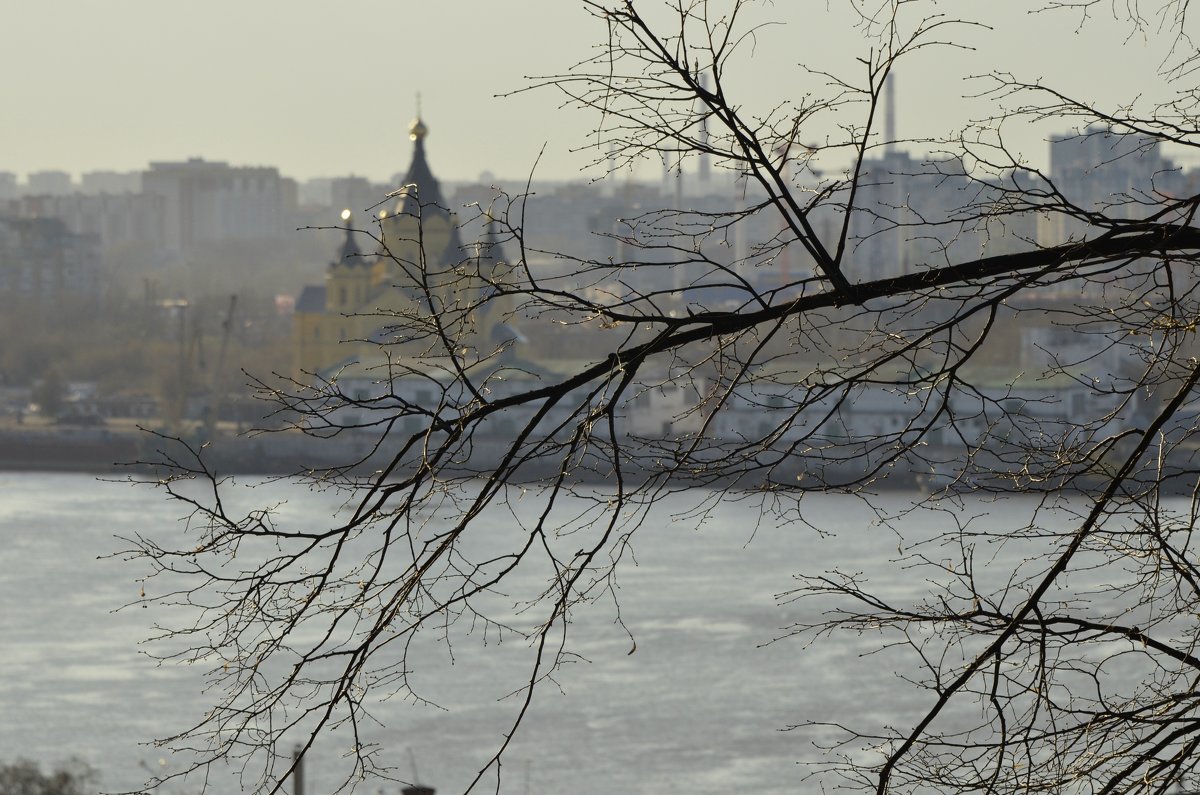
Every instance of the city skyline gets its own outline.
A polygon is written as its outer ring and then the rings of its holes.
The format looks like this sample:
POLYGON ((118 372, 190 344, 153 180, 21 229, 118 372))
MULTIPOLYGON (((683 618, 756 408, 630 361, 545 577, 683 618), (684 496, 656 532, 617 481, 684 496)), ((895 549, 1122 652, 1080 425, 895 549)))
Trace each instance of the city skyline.
MULTIPOLYGON (((469 0, 448 6, 348 2, 332 13, 312 2, 265 2, 246 7, 221 0, 199 7, 178 8, 131 1, 110 7, 77 2, 23 8, 2 59, 10 74, 22 75, 3 89, 12 112, 1 134, 0 170, 23 174, 51 169, 71 172, 144 170, 150 162, 201 158, 245 166, 267 165, 299 180, 350 174, 385 181, 407 165, 407 131, 421 95, 421 112, 430 130, 430 155, 447 181, 473 181, 486 171, 502 180, 587 178, 597 151, 581 151, 598 119, 592 114, 559 107, 564 96, 550 88, 525 93, 529 75, 561 73, 590 53, 606 34, 575 2, 537 0, 509 7, 469 0)), ((896 123, 901 138, 941 138, 983 113, 989 102, 960 99, 980 86, 962 77, 996 68, 1020 66, 1031 81, 1047 74, 1084 98, 1117 106, 1142 94, 1154 100, 1155 83, 1146 83, 1167 55, 1152 37, 1123 41, 1128 25, 1092 21, 1080 32, 1077 17, 1066 12, 1031 17, 1012 4, 1001 10, 983 9, 992 28, 956 28, 953 47, 920 53, 898 72, 896 123), (1009 45, 1019 34, 1024 54, 1013 65, 1009 45)), ((852 77, 866 43, 843 9, 796 3, 750 7, 746 27, 772 19, 785 24, 759 29, 729 73, 730 91, 744 98, 749 113, 766 113, 779 102, 826 87, 798 70, 798 61, 852 77)), ((1048 129, 1022 124, 1005 128, 1006 140, 1035 164, 1045 160, 1048 129)), ((662 165, 646 161, 633 176, 656 180, 662 165)))

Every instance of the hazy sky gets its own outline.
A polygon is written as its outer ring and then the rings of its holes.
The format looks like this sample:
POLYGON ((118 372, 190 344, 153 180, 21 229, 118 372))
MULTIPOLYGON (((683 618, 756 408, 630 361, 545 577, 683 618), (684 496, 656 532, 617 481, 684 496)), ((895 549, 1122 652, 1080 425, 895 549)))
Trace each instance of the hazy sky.
MULTIPOLYGON (((510 180, 527 175, 544 143, 548 149, 537 174, 545 178, 574 177, 591 156, 569 152, 585 144, 594 118, 581 111, 558 109, 562 97, 549 90, 505 98, 494 95, 522 88, 528 75, 562 72, 604 38, 604 29, 572 0, 339 0, 207 0, 201 4, 139 0, 8 1, 0 61, 3 71, 0 171, 142 169, 148 162, 197 156, 244 165, 272 165, 297 178, 357 174, 381 180, 406 167, 411 153, 406 133, 421 91, 431 164, 442 179, 473 179, 485 169, 510 180)), ((1164 53, 1160 41, 1120 40, 1128 28, 1077 26, 1078 17, 1064 14, 1029 16, 1022 0, 958 0, 940 3, 923 0, 924 11, 993 15, 994 30, 958 28, 946 35, 973 50, 929 50, 900 71, 898 123, 902 135, 942 133, 987 110, 957 99, 978 87, 961 77, 998 68, 1055 80, 1081 95, 1115 105, 1164 88, 1153 74, 1164 53)), ((735 84, 747 108, 766 108, 824 86, 795 69, 799 62, 853 76, 853 60, 867 45, 845 12, 845 0, 777 0, 755 9, 759 19, 774 18, 787 24, 762 30, 752 50, 747 46, 735 84)), ((1046 130, 1014 125, 1005 132, 1028 157, 1042 161, 1046 130)), ((648 163, 642 176, 653 177, 658 169, 648 163)))

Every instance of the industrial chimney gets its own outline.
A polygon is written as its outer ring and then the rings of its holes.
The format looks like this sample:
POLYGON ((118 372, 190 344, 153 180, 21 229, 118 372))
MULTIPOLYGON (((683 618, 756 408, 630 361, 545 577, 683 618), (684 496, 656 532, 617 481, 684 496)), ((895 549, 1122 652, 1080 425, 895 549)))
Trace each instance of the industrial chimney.
POLYGON ((895 85, 896 77, 895 70, 890 70, 886 79, 885 90, 885 147, 887 152, 895 148, 896 137, 895 98, 895 85))
POLYGON ((304 771, 303 746, 298 744, 294 746, 293 753, 292 780, 293 780, 292 795, 305 795, 304 778, 304 771))

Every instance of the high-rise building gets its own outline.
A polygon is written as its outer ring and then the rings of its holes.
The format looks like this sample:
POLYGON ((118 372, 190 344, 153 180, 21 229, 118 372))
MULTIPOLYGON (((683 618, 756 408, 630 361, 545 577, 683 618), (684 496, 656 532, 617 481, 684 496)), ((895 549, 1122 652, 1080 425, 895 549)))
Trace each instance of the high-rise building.
POLYGON ((88 295, 98 288, 98 269, 99 259, 94 236, 73 234, 62 220, 55 218, 16 218, 0 217, 0 305, 31 301, 54 301, 69 294, 88 295))
POLYGON ((27 195, 42 195, 57 196, 71 194, 75 188, 72 177, 69 173, 55 170, 45 170, 27 174, 26 187, 24 191, 27 195))
POLYGON ((185 162, 154 162, 142 176, 143 193, 162 196, 165 203, 164 238, 167 249, 178 252, 199 245, 221 241, 276 240, 286 232, 285 211, 289 203, 295 204, 295 182, 288 186, 274 167, 232 167, 223 162, 210 162, 194 157, 185 162))
POLYGON ((71 233, 92 236, 103 251, 127 244, 142 246, 157 253, 163 246, 162 235, 164 202, 159 196, 136 193, 86 195, 76 193, 64 196, 25 196, 9 203, 10 213, 21 218, 56 218, 61 220, 71 233))
POLYGON ((17 174, 10 172, 0 172, 0 201, 6 201, 14 199, 20 196, 17 181, 17 174))
POLYGON ((1121 133, 1106 127, 1092 126, 1078 133, 1053 137, 1050 143, 1050 179, 1065 200, 1085 212, 1102 211, 1112 218, 1139 218, 1157 211, 1163 197, 1174 194, 1182 178, 1181 172, 1164 156, 1156 139, 1144 135, 1121 133))
MULTIPOLYGON (((967 175, 960 160, 950 158, 916 158, 901 149, 887 147, 881 156, 862 161, 850 230, 849 277, 852 281, 892 277, 911 272, 927 264, 979 255, 982 243, 971 212, 962 213, 962 208, 977 201, 983 186, 967 175)), ((835 234, 825 234, 828 244, 836 241, 835 234)))
POLYGON ((81 176, 79 192, 88 195, 110 194, 115 195, 141 193, 141 172, 120 172, 104 170, 84 172, 81 176))

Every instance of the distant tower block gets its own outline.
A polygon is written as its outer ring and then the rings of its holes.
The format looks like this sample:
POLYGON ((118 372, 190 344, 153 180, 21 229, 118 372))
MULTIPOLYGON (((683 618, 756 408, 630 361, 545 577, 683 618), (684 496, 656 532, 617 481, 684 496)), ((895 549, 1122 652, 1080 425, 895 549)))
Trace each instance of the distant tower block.
POLYGON ((610 141, 608 147, 606 159, 607 177, 609 178, 611 195, 614 199, 619 196, 619 191, 616 180, 613 176, 617 169, 617 145, 615 141, 610 141))
MULTIPOLYGON (((701 188, 706 187, 709 183, 711 171, 710 156, 707 150, 709 146, 709 134, 707 121, 708 115, 708 105, 701 100, 701 113, 699 139, 702 149, 699 160, 698 178, 701 188)), ((698 59, 695 63, 695 70, 698 76, 699 86, 703 91, 707 91, 707 82, 705 74, 700 71, 698 59)))
POLYGON ((304 747, 298 744, 294 746, 293 753, 292 780, 293 780, 292 795, 305 795, 304 764, 304 747))

